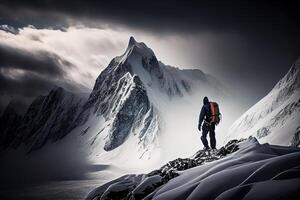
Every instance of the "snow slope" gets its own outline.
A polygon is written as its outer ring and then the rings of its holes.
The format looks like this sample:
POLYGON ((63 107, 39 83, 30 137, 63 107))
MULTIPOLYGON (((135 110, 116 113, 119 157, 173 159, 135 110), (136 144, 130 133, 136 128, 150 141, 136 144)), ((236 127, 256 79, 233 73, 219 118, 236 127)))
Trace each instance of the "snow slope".
POLYGON ((103 185, 91 192, 86 199, 89 200, 113 198, 121 199, 153 199, 157 200, 186 199, 251 199, 299 199, 300 193, 300 149, 298 148, 276 146, 265 144, 259 144, 255 138, 249 138, 248 140, 238 143, 237 146, 239 150, 223 158, 194 167, 190 167, 182 161, 182 165, 186 169, 182 171, 178 167, 178 177, 171 177, 171 179, 165 183, 161 175, 153 174, 127 175, 103 185))
POLYGON ((292 66, 288 72, 265 97, 247 111, 237 120, 233 124, 230 128, 227 135, 227 140, 234 138, 244 138, 251 135, 257 137, 260 142, 267 142, 272 144, 285 145, 289 145, 293 144, 295 146, 299 145, 299 136, 300 118, 300 57, 292 66))

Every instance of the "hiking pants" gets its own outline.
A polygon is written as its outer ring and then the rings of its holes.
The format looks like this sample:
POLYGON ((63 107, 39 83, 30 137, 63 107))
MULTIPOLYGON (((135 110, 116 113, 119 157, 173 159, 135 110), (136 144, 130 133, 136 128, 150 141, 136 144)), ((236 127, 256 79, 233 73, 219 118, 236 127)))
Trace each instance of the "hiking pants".
POLYGON ((204 146, 204 147, 208 148, 209 147, 208 144, 207 137, 206 139, 208 132, 209 134, 210 140, 210 144, 211 148, 216 148, 216 144, 215 131, 215 125, 213 124, 210 125, 204 122, 202 126, 202 133, 201 140, 204 146))

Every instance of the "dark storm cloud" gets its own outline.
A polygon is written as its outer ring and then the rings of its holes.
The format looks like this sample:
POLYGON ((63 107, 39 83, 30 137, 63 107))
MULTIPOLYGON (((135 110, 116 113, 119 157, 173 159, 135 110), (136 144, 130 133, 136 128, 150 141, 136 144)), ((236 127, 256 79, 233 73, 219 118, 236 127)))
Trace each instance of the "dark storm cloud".
POLYGON ((61 86, 65 88, 70 91, 81 91, 85 88, 80 85, 73 82, 69 82, 63 79, 63 77, 56 79, 50 76, 48 77, 41 76, 35 73, 28 72, 24 74, 17 77, 19 78, 13 78, 2 73, 0 73, 0 97, 1 95, 0 103, 0 114, 5 107, 10 101, 14 101, 19 104, 23 104, 23 108, 19 108, 19 110, 16 110, 21 112, 25 111, 27 106, 33 101, 33 99, 40 95, 45 95, 52 89, 58 86, 61 86))
MULTIPOLYGON (((27 73, 23 75, 17 79, 4 75, 6 74, 0 73, 0 96, 1 94, 0 108, 1 112, 10 101, 21 102, 25 105, 29 105, 33 99, 39 95, 44 94, 52 88, 56 84, 51 81, 51 80, 43 78, 35 74, 31 73, 27 73)), ((24 108, 21 110, 23 111, 26 109, 24 108)))
POLYGON ((0 93, 1 97, 0 104, 0 112, 4 108, 7 103, 12 100, 19 101, 28 104, 38 95, 47 93, 52 88, 59 84, 61 84, 68 88, 75 89, 77 84, 63 83, 59 80, 63 80, 66 73, 63 68, 69 68, 74 66, 71 63, 61 58, 56 54, 41 50, 28 50, 0 44, 0 93), (22 70, 21 74, 17 70, 22 70))
POLYGON ((296 5, 287 1, 274 1, 270 2, 256 1, 221 1, 217 0, 205 1, 187 1, 183 0, 175 1, 168 0, 164 1, 150 1, 146 0, 124 1, 103 1, 91 0, 87 1, 45 0, 17 1, 18 0, 5 0, 0 2, 4 15, 10 15, 9 18, 19 19, 21 14, 23 18, 27 16, 31 21, 35 21, 38 24, 42 24, 40 18, 32 18, 38 14, 50 16, 45 22, 56 24, 60 23, 65 24, 64 20, 57 20, 61 14, 77 18, 86 18, 97 19, 124 24, 135 27, 160 31, 166 31, 173 30, 187 32, 202 30, 235 31, 247 30, 260 31, 277 31, 283 27, 296 30, 295 25, 299 24, 299 20, 297 17, 298 10, 296 5), (11 11, 14 11, 14 16, 11 11))
POLYGON ((64 72, 63 68, 68 67, 72 67, 71 63, 61 58, 57 55, 46 51, 38 50, 32 52, 28 50, 16 48, 11 46, 3 45, 5 44, 0 44, 0 69, 8 68, 19 69, 39 73, 47 76, 56 77, 64 76, 64 72))

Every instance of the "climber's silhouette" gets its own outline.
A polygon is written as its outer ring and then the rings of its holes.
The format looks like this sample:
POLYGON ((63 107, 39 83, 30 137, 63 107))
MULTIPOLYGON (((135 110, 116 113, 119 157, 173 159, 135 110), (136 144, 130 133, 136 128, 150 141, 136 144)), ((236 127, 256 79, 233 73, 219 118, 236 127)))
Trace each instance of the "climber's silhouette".
POLYGON ((219 111, 218 104, 214 102, 209 102, 209 101, 208 97, 204 97, 203 102, 203 104, 199 118, 199 122, 198 127, 199 131, 201 131, 201 124, 202 126, 202 134, 201 139, 204 146, 204 149, 207 150, 209 149, 208 142, 206 138, 208 133, 209 133, 210 141, 210 145, 212 149, 215 149, 216 147, 215 128, 215 127, 220 121, 220 115, 219 111), (203 126, 202 124, 203 121, 203 126))

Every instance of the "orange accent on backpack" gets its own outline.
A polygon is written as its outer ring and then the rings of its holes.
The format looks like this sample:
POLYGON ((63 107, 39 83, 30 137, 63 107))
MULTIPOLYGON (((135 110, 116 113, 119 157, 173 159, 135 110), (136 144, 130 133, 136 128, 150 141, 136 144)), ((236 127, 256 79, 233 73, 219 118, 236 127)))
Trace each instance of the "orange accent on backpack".
POLYGON ((211 118, 211 123, 215 123, 216 125, 219 124, 219 123, 221 119, 221 115, 218 104, 215 102, 210 102, 211 118))

